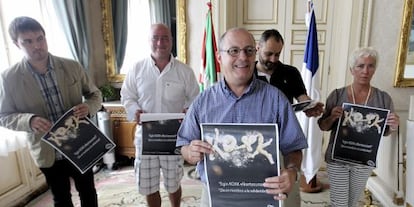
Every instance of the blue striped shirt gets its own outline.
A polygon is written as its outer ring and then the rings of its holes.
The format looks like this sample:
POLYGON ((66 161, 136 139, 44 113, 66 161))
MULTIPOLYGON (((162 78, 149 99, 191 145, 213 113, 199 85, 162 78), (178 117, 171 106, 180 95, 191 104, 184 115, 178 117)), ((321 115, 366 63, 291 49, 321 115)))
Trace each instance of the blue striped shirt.
POLYGON ((56 80, 56 76, 55 72, 49 63, 48 66, 47 73, 43 74, 38 73, 33 70, 34 77, 35 77, 39 85, 43 98, 45 101, 47 105, 48 111, 48 117, 52 122, 56 122, 65 112, 64 110, 62 98, 56 80))
MULTIPOLYGON (((43 74, 36 72, 29 63, 30 67, 31 67, 32 73, 36 80, 40 88, 42 96, 46 103, 48 111, 48 117, 54 124, 65 112, 61 94, 56 80, 57 80, 55 71, 52 66, 50 60, 49 60, 47 68, 47 73, 43 74)), ((62 160, 63 156, 59 152, 55 151, 56 156, 55 160, 62 160)))
MULTIPOLYGON (((177 135, 177 141, 176 146, 188 145, 192 140, 201 139, 201 134, 200 123, 276 123, 279 130, 279 145, 281 153, 285 155, 290 152, 307 148, 307 142, 291 105, 283 93, 275 87, 253 77, 253 80, 248 88, 241 97, 237 97, 227 86, 224 80, 207 89, 196 98, 190 107, 185 118, 182 123, 177 135)), ((202 163, 198 163, 197 168, 201 176, 204 181, 204 171, 202 163)))

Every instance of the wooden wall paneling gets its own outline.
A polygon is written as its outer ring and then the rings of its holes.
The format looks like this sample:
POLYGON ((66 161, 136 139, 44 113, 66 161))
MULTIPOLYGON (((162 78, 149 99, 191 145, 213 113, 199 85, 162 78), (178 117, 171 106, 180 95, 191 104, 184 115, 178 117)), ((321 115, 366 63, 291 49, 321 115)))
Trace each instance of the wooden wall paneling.
MULTIPOLYGON (((305 48, 308 29, 305 23, 305 16, 307 9, 307 1, 299 0, 294 0, 292 1, 287 1, 287 5, 286 10, 289 11, 289 15, 286 15, 286 30, 284 34, 285 38, 285 56, 283 60, 285 64, 290 64, 296 67, 300 70, 302 69, 304 52, 305 48)), ((320 99, 324 102, 326 98, 328 79, 322 77, 328 77, 330 52, 330 44, 331 26, 332 24, 330 16, 332 16, 333 4, 326 0, 314 0, 314 7, 317 26, 318 34, 319 63, 319 67, 318 71, 320 79, 319 88, 321 95, 320 99)))
POLYGON ((0 157, 0 161, 1 171, 2 175, 0 179, 0 206, 12 206, 19 205, 23 201, 29 198, 33 193, 37 192, 40 187, 46 187, 46 184, 44 176, 35 164, 26 148, 24 148, 14 152, 10 152, 7 157, 0 157))
MULTIPOLYGON (((267 29, 272 28, 276 29, 281 33, 285 40, 285 45, 280 58, 283 63, 292 65, 301 70, 303 63, 303 58, 308 30, 305 24, 305 16, 307 9, 307 0, 243 0, 236 2, 237 6, 237 26, 246 28, 253 34, 256 40, 258 40, 262 32, 267 29)), ((320 77, 321 102, 325 100, 328 92, 327 88, 328 82, 328 78, 321 77, 328 77, 329 73, 330 45, 330 40, 332 24, 333 3, 327 0, 313 0, 314 4, 318 33, 319 59, 320 65, 319 69, 320 77)))
POLYGON ((252 33, 257 41, 264 30, 272 28, 280 30, 283 25, 283 20, 285 13, 284 9, 285 1, 277 0, 244 0, 242 1, 237 1, 237 10, 239 11, 237 15, 237 26, 246 28, 248 30, 252 33))

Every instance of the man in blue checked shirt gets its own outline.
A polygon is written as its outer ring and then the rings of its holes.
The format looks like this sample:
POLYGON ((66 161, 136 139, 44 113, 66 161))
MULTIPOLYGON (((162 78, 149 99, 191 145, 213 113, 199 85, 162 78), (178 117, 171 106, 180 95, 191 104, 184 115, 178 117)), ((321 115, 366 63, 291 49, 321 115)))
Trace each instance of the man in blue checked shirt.
MULTIPOLYGON (((224 79, 201 93, 194 101, 190 107, 177 135, 177 147, 181 147, 182 156, 189 164, 197 164, 197 169, 202 181, 207 182, 202 160, 205 154, 213 153, 213 149, 210 144, 201 140, 200 123, 277 123, 280 137, 279 142, 280 150, 284 158, 284 166, 279 176, 270 177, 265 180, 263 184, 268 194, 272 194, 275 200, 282 200, 286 199, 294 183, 299 179, 298 174, 302 159, 302 149, 307 148, 307 142, 291 106, 285 95, 275 87, 256 79, 254 72, 256 50, 254 37, 244 28, 232 28, 222 35, 220 39, 217 57, 224 75, 224 79)), ((204 187, 201 206, 209 206, 209 201, 207 191, 204 187)))

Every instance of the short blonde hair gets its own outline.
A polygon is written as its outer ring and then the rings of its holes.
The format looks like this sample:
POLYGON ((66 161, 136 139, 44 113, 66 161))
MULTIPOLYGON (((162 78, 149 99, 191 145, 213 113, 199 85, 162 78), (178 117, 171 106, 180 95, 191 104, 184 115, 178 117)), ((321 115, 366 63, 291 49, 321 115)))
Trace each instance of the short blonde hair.
POLYGON ((358 59, 361 58, 366 57, 370 57, 374 58, 375 62, 375 67, 377 66, 378 58, 378 53, 374 48, 370 47, 361 47, 363 48, 358 48, 354 50, 351 54, 349 58, 349 68, 351 69, 355 67, 358 59))

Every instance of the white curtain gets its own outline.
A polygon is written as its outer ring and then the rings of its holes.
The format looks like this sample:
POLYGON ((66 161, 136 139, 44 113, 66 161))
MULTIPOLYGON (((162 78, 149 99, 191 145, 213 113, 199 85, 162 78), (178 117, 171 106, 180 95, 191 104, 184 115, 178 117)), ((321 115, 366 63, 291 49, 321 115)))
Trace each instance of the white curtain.
POLYGON ((150 13, 148 0, 130 0, 128 3, 128 35, 126 47, 124 60, 120 72, 122 74, 126 74, 128 70, 132 67, 134 63, 145 57, 148 57, 151 53, 149 41, 149 31, 151 23, 150 20, 150 13))
POLYGON ((57 20, 56 13, 51 1, 47 0, 19 0, 7 1, 0 1, 0 11, 1 15, 0 22, 1 31, 0 40, 0 71, 5 69, 22 59, 22 53, 13 43, 9 36, 8 31, 9 24, 15 17, 22 16, 28 16, 37 20, 42 25, 45 30, 49 51, 55 55, 72 59, 74 58, 71 52, 63 31, 59 25, 60 24, 57 20))

